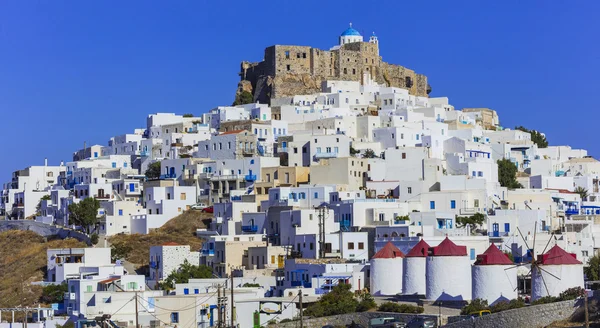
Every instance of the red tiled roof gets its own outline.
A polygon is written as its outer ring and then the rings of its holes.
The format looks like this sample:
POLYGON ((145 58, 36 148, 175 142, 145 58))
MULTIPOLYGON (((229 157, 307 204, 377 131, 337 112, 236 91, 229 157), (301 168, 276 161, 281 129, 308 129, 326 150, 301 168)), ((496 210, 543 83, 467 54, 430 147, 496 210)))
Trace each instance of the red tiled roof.
POLYGON ((425 257, 427 256, 427 252, 430 247, 422 238, 405 256, 406 257, 425 257))
POLYGON ((110 278, 105 280, 100 281, 99 283, 104 284, 108 284, 108 283, 116 281, 121 279, 122 278, 115 277, 114 278, 110 278))
POLYGON ((467 254, 466 246, 461 246, 457 245, 451 241, 447 236, 438 246, 432 247, 429 248, 429 254, 433 256, 466 256, 467 254))
POLYGON ((162 246, 180 246, 180 244, 173 242, 165 242, 167 243, 163 243, 162 246))
POLYGON ((582 264, 582 262, 578 261, 576 257, 576 254, 567 252, 557 245, 554 245, 549 251, 542 255, 538 255, 538 263, 544 265, 561 265, 578 264, 582 264))
POLYGON ((394 245, 390 242, 388 242, 385 246, 378 251, 372 258, 373 259, 382 259, 399 258, 403 258, 405 255, 394 245))
POLYGON ((231 130, 233 131, 229 131, 221 133, 220 135, 222 135, 237 134, 245 131, 247 130, 231 130))
POLYGON ((575 192, 570 191, 566 189, 559 189, 547 188, 544 190, 556 191, 560 193, 569 194, 575 194, 575 192))
POLYGON ((494 244, 491 244, 487 250, 483 254, 477 255, 477 260, 475 264, 478 265, 511 265, 515 263, 509 259, 508 255, 499 250, 494 244))

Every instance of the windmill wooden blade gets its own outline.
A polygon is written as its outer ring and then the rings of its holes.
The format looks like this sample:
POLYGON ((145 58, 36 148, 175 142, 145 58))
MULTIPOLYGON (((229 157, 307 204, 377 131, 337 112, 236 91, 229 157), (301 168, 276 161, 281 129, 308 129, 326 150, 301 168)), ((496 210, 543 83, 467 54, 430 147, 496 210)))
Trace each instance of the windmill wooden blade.
POLYGON ((518 226, 517 228, 517 232, 518 230, 519 234, 524 242, 526 247, 527 247, 528 250, 532 250, 531 249, 528 244, 526 240, 523 236, 522 232, 520 230, 518 226))
MULTIPOLYGON (((541 272, 539 274, 542 279, 542 281, 546 290, 547 293, 546 296, 550 296, 549 290, 545 281, 545 279, 541 272)), ((541 269, 538 265, 537 268, 538 269, 542 270, 541 269)), ((546 272, 548 271, 543 270, 546 272)))
POLYGON ((532 261, 535 261, 535 256, 536 258, 535 251, 535 247, 537 231, 537 220, 534 224, 534 235, 533 244, 533 248, 531 248, 532 252, 532 261))
POLYGON ((540 270, 545 272, 546 273, 559 280, 561 280, 561 278, 560 278, 546 270, 542 268, 538 265, 535 266, 540 270))
POLYGON ((504 269, 505 271, 508 270, 520 267, 521 266, 523 266, 528 264, 530 263, 520 263, 522 264, 518 264, 514 266, 507 268, 504 269))
POLYGON ((553 231, 545 247, 544 248, 544 249, 541 254, 545 254, 547 248, 552 240, 553 236, 555 239, 554 233, 553 231))

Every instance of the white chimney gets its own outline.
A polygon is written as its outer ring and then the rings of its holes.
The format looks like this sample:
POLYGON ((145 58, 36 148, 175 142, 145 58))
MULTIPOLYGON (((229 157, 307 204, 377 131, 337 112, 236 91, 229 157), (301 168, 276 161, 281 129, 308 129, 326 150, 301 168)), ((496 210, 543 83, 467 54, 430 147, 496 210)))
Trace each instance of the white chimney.
POLYGON ((48 161, 46 157, 44 160, 44 166, 47 166, 48 165, 48 161))

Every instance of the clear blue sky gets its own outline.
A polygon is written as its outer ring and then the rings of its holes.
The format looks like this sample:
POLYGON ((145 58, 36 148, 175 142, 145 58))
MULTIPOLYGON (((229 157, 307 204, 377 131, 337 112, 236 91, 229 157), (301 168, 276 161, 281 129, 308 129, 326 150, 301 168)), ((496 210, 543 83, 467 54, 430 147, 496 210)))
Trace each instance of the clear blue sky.
POLYGON ((232 102, 238 79, 239 62, 243 60, 261 61, 264 48, 274 44, 310 45, 326 49, 337 43, 338 36, 350 22, 366 36, 375 30, 380 40, 380 53, 385 61, 402 65, 427 75, 433 89, 432 96, 448 96, 455 107, 491 107, 499 112, 502 126, 509 127, 520 125, 545 131, 551 144, 567 144, 588 149, 592 155, 600 155, 597 133, 599 103, 594 99, 600 85, 599 1, 293 1, 281 0, 269 2, 224 1, 38 1, 0 1, 0 101, 2 153, 0 157, 0 182, 6 182, 12 171, 31 165, 41 165, 45 156, 53 164, 70 160, 73 151, 82 147, 84 142, 105 144, 110 136, 129 132, 145 125, 146 114, 157 112, 202 113, 217 105, 227 105, 232 102))

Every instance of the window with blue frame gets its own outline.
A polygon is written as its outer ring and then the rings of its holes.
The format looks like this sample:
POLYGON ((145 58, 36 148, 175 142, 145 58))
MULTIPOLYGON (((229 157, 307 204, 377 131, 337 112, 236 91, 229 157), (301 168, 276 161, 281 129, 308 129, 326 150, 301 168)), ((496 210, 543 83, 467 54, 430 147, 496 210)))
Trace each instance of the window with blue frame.
POLYGON ((94 152, 94 157, 97 158, 98 156, 98 152, 94 152))
POLYGON ((419 134, 416 134, 416 140, 419 140, 420 136, 419 134))
POLYGON ((179 313, 177 312, 172 312, 170 316, 171 322, 172 323, 179 323, 179 313))
POLYGON ((118 211, 119 216, 123 216, 123 211, 124 210, 120 209, 118 211))
POLYGON ((123 164, 124 169, 125 168, 127 167, 127 163, 125 161, 123 164))
POLYGON ((116 168, 117 167, 116 162, 112 162, 112 168, 116 168))
POLYGON ((430 201, 430 209, 435 209, 435 201, 430 201))
POLYGON ((148 310, 154 310, 155 308, 155 301, 154 297, 149 297, 147 301, 148 305, 148 310))
POLYGON ((255 163, 254 159, 251 159, 250 162, 250 164, 254 164, 255 163))
POLYGON ((476 252, 474 248, 471 248, 470 251, 470 260, 475 260, 476 258, 476 252))
POLYGON ((472 171, 472 176, 475 177, 476 175, 476 171, 472 171))
POLYGON ((134 183, 130 183, 129 188, 130 192, 134 192, 135 190, 135 185, 134 183))
POLYGON ((188 288, 184 288, 184 294, 187 295, 189 294, 189 289, 188 288))
POLYGON ((287 142, 283 141, 285 142, 282 142, 282 147, 285 148, 287 147, 287 142))
POLYGON ((194 294, 199 294, 199 289, 194 289, 194 294))
POLYGON ((451 209, 455 209, 456 207, 456 202, 455 200, 451 200, 450 204, 451 208, 451 209))
POLYGON ((314 192, 314 198, 318 198, 318 192, 314 192))
POLYGON ((506 223, 505 222, 504 227, 505 232, 510 232, 510 223, 506 223))
POLYGON ((483 172, 482 171, 478 171, 478 177, 483 177, 483 172))

